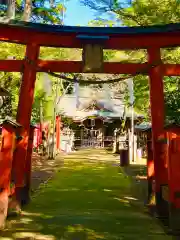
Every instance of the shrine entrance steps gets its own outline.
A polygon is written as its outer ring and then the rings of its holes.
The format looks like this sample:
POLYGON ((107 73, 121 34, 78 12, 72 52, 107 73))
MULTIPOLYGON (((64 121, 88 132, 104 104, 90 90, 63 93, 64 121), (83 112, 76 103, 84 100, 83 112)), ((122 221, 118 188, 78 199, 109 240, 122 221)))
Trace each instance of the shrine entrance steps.
POLYGON ((165 234, 156 220, 145 214, 143 207, 138 199, 133 197, 131 191, 130 180, 119 166, 119 158, 102 149, 84 149, 65 156, 63 162, 57 167, 57 171, 54 177, 35 194, 30 204, 24 210, 21 217, 7 220, 7 227, 1 234, 1 240, 6 239, 12 240, 17 239, 52 240, 91 240, 89 239, 118 240, 124 239, 131 240, 145 240, 152 239, 156 240, 173 239, 165 234))

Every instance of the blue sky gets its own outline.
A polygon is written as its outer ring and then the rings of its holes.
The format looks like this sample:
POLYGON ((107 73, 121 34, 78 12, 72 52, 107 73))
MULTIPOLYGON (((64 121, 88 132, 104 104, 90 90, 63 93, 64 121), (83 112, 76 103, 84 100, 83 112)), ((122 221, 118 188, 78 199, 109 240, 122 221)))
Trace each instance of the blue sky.
MULTIPOLYGON (((83 26, 87 26, 90 21, 95 19, 96 18, 95 13, 96 15, 96 11, 94 11, 88 7, 81 4, 79 0, 70 0, 65 3, 66 11, 65 15, 64 22, 65 25, 74 26, 80 25, 83 26)), ((104 14, 103 17, 107 19, 110 19, 115 18, 111 15, 104 14)))
POLYGON ((94 19, 95 18, 94 13, 92 10, 87 7, 80 4, 79 1, 80 0, 69 0, 69 1, 65 3, 66 10, 64 22, 65 25, 75 25, 73 26, 80 25, 87 25, 89 21, 94 19))

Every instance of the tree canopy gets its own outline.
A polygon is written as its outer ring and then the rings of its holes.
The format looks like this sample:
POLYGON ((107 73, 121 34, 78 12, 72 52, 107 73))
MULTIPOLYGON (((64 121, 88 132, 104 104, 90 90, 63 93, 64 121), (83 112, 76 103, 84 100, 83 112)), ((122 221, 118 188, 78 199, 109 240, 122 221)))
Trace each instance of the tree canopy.
MULTIPOLYGON (((8 1, 8 4, 0 4, 0 11, 1 21, 5 21, 6 17, 10 19, 12 18, 19 20, 53 24, 62 24, 62 11, 65 9, 60 0, 55 0, 50 2, 45 0, 32 0, 34 1, 26 0, 25 2, 20 0, 14 1, 8 1), (9 9, 15 13, 9 14, 9 9), (13 5, 15 2, 15 7, 13 10, 13 5)), ((53 103, 55 95, 54 84, 56 80, 55 78, 51 78, 52 84, 52 89, 51 96, 47 96, 44 87, 44 79, 43 74, 37 74, 36 86, 35 91, 34 101, 32 115, 32 122, 39 122, 40 112, 40 105, 42 105, 43 112, 43 116, 44 120, 52 119, 53 113, 53 103)), ((6 98, 4 105, 0 110, 1 118, 8 115, 15 118, 17 110, 19 91, 21 83, 22 75, 17 73, 9 73, 1 72, 0 75, 1 82, 1 86, 7 89, 10 93, 10 97, 6 98)), ((13 58, 16 59, 23 59, 25 54, 25 46, 4 42, 0 42, 0 50, 1 54, 0 58, 3 59, 13 58)), ((41 52, 40 57, 43 58, 60 59, 67 58, 69 53, 65 49, 61 49, 58 51, 51 48, 45 48, 41 47, 41 52)), ((58 94, 59 96, 67 84, 64 80, 63 83, 58 89, 58 94)))
POLYGON ((55 24, 62 24, 62 20, 63 12, 65 11, 65 7, 63 5, 61 0, 55 0, 51 1, 45 0, 28 0, 24 1, 20 0, 12 1, 14 0, 10 0, 8 1, 3 1, 1 2, 5 4, 0 4, 0 13, 1 21, 5 20, 7 18, 34 22, 38 23, 55 24))
MULTIPOLYGON (((97 12, 98 17, 96 21, 93 21, 94 24, 104 26, 111 26, 115 25, 128 26, 145 26, 161 24, 177 23, 180 18, 180 1, 176 0, 150 0, 152 1, 144 0, 125 1, 115 0, 80 0, 81 3, 86 5, 97 12), (107 14, 113 15, 115 20, 109 22, 107 18, 106 19, 107 14)), ((165 105, 166 107, 166 119, 169 123, 169 121, 180 122, 180 113, 179 115, 180 104, 178 87, 179 83, 179 77, 165 77, 164 80, 165 105)), ((135 105, 136 110, 142 113, 147 117, 149 117, 149 107, 150 109, 149 93, 148 78, 144 76, 138 75, 134 77, 135 105)), ((161 49, 163 63, 178 63, 180 60, 180 48, 175 48, 171 49, 161 49)), ((128 51, 124 52, 127 56, 127 61, 131 61, 144 62, 147 57, 147 52, 140 50, 138 51, 128 51)))

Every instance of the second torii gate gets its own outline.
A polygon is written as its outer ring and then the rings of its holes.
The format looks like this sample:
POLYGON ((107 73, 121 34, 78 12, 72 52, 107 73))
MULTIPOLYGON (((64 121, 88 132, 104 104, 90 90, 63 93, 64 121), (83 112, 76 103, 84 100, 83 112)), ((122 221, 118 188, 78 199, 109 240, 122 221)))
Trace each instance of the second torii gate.
POLYGON ((164 127, 165 112, 164 107, 163 76, 180 76, 180 65, 170 64, 163 64, 161 57, 160 48, 173 47, 180 46, 180 24, 174 24, 162 26, 142 27, 125 27, 105 28, 54 26, 42 24, 38 24, 18 22, 13 22, 9 24, 0 24, 0 41, 12 42, 26 45, 26 51, 24 60, 0 60, 0 71, 11 72, 23 72, 22 80, 20 92, 19 103, 17 113, 17 122, 23 126, 22 134, 23 138, 18 145, 16 152, 13 159, 15 168, 16 180, 16 196, 20 202, 23 198, 23 189, 26 184, 24 174, 30 125, 31 114, 36 76, 36 72, 49 72, 79 73, 84 72, 84 63, 81 61, 48 61, 39 59, 40 46, 44 46, 62 48, 82 48, 87 44, 99 44, 104 49, 122 50, 137 49, 146 49, 148 54, 148 62, 142 64, 110 62, 104 62, 101 68, 101 72, 108 74, 130 74, 135 75, 140 73, 149 75, 152 124, 153 142, 153 153, 155 173, 156 189, 157 208, 161 213, 161 185, 167 184, 170 177, 167 170, 167 166, 164 159, 160 155, 158 142, 158 138, 164 127))

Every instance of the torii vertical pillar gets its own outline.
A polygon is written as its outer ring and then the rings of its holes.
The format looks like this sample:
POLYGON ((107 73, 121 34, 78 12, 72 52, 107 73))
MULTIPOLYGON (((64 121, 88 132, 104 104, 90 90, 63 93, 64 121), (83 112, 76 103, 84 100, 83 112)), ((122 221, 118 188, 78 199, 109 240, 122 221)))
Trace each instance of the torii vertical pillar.
POLYGON ((16 198, 21 205, 28 199, 26 188, 25 167, 26 157, 28 145, 28 141, 31 117, 32 107, 34 96, 34 92, 36 76, 36 63, 39 55, 39 51, 40 47, 34 43, 31 44, 27 45, 26 50, 25 62, 20 92, 19 101, 17 112, 17 116, 16 118, 17 122, 23 126, 23 130, 22 130, 21 134, 23 138, 18 144, 14 156, 14 162, 15 184, 15 190, 16 198))
POLYGON ((26 184, 24 188, 24 192, 26 197, 24 200, 23 204, 25 204, 29 203, 30 199, 31 182, 31 175, 32 161, 33 145, 34 134, 35 126, 31 125, 30 127, 29 134, 28 145, 26 158, 25 169, 25 182, 26 184))
POLYGON ((154 193, 153 189, 154 173, 154 164, 153 157, 152 140, 152 134, 151 129, 150 129, 146 131, 147 137, 147 172, 148 188, 148 204, 151 204, 151 200, 152 196, 154 193))
POLYGON ((160 216, 164 216, 164 209, 161 189, 163 185, 168 183, 167 167, 165 165, 165 160, 161 154, 161 147, 159 142, 158 141, 160 134, 162 134, 164 127, 165 114, 164 103, 163 74, 162 71, 160 48, 153 48, 153 47, 148 49, 149 64, 153 65, 149 73, 150 81, 150 96, 151 108, 152 130, 152 137, 153 151, 154 169, 154 173, 156 197, 156 206, 157 212, 160 216))

